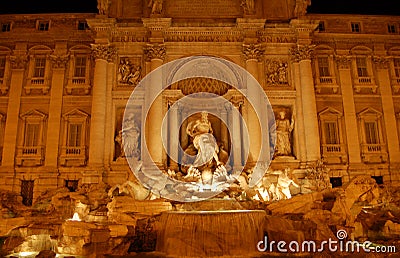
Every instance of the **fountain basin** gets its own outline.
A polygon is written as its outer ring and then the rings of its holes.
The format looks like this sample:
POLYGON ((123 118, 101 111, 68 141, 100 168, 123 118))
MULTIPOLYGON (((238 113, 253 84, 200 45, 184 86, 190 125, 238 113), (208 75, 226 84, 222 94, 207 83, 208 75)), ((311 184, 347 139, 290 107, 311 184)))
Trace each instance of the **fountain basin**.
POLYGON ((223 211, 173 211, 161 213, 160 226, 158 230, 156 251, 162 252, 171 257, 205 257, 232 256, 249 257, 257 253, 257 243, 262 240, 264 234, 263 230, 266 214, 264 210, 227 210, 223 211))

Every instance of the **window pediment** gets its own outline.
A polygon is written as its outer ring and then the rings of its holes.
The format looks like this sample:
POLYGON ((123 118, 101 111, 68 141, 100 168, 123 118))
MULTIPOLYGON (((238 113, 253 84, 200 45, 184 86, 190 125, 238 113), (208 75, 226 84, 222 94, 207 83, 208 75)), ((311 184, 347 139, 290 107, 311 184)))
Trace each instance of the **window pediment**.
POLYGON ((47 115, 35 109, 33 110, 31 110, 25 113, 20 116, 24 121, 31 120, 41 120, 41 121, 46 119, 47 115))
POLYGON ((382 113, 377 110, 373 108, 369 107, 370 108, 367 108, 362 111, 357 115, 359 118, 364 117, 371 117, 380 118, 382 115, 382 113))
POLYGON ((331 107, 328 107, 326 108, 319 113, 319 117, 335 117, 339 118, 342 117, 342 112, 339 111, 331 107))

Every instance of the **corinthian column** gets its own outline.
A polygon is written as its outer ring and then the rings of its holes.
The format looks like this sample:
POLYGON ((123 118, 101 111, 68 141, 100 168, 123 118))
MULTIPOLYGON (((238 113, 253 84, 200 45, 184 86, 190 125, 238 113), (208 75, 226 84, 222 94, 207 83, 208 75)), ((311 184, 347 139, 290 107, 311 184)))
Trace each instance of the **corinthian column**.
POLYGON ((94 79, 93 83, 92 98, 91 123, 90 128, 89 162, 89 166, 94 167, 102 167, 104 164, 104 153, 105 133, 107 93, 108 63, 114 59, 116 54, 116 49, 109 45, 93 44, 92 47, 92 53, 95 60, 94 79))
POLYGON ((297 47, 290 49, 291 57, 294 63, 299 63, 300 88, 301 94, 303 112, 304 120, 304 126, 306 150, 306 156, 308 162, 313 162, 320 159, 320 145, 318 125, 316 102, 312 72, 311 59, 312 52, 313 50, 313 46, 307 45, 298 45, 297 47))
MULTIPOLYGON (((247 91, 248 99, 252 99, 252 103, 245 102, 248 104, 247 114, 248 118, 248 127, 250 135, 250 144, 249 153, 250 159, 253 164, 249 164, 252 166, 255 165, 253 162, 257 161, 260 153, 261 147, 261 127, 260 123, 262 119, 258 117, 254 109, 251 105, 256 107, 260 105, 261 101, 260 97, 257 92, 253 91, 247 91)), ((261 45, 248 44, 250 45, 243 45, 243 51, 244 57, 246 61, 246 69, 257 81, 259 76, 258 69, 258 62, 261 58, 264 53, 264 50, 261 45)), ((250 77, 247 81, 247 85, 250 85, 251 82, 250 77)))
POLYGON ((147 60, 150 64, 150 69, 153 73, 151 77, 150 88, 146 88, 145 97, 145 105, 150 108, 147 115, 145 123, 146 132, 146 136, 145 138, 150 157, 156 165, 160 167, 164 164, 163 161, 162 134, 161 136, 162 118, 164 118, 162 100, 162 95, 158 95, 163 91, 162 84, 162 70, 155 70, 162 65, 165 57, 166 52, 165 45, 161 44, 148 44, 144 50, 147 60), (151 102, 153 97, 157 96, 152 103, 151 102))

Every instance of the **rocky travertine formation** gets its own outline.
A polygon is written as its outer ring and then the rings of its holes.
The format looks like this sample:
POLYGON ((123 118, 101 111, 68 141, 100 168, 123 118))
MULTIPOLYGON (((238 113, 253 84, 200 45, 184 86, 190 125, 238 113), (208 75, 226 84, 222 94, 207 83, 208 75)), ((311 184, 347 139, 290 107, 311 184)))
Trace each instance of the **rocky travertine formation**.
MULTIPOLYGON (((97 257, 102 254, 124 255, 139 252, 154 252, 158 245, 156 255, 160 256, 175 253, 182 254, 182 250, 190 250, 192 256, 196 251, 188 239, 197 239, 196 231, 188 230, 201 220, 204 235, 202 245, 204 255, 212 254, 220 255, 229 247, 223 237, 210 237, 214 234, 219 235, 230 234, 226 229, 232 226, 232 222, 237 214, 246 214, 246 210, 262 210, 266 212, 257 217, 257 232, 261 232, 272 240, 296 241, 313 240, 317 242, 336 238, 336 231, 345 230, 348 234, 347 239, 362 241, 368 240, 375 243, 399 246, 400 228, 399 188, 378 186, 372 178, 359 175, 342 187, 334 188, 325 187, 304 195, 297 187, 290 188, 292 198, 273 201, 253 200, 262 185, 243 191, 239 183, 233 185, 229 190, 213 199, 192 203, 172 202, 152 196, 144 189, 140 190, 134 182, 114 187, 105 184, 91 185, 82 185, 77 192, 70 192, 65 188, 44 192, 30 208, 21 204, 20 196, 10 192, 1 192, 0 197, 1 212, 0 229, 0 256, 21 252, 34 252, 40 257, 51 257, 52 252, 77 256, 97 257), (179 235, 179 242, 168 240, 171 229, 171 221, 166 223, 165 215, 169 211, 179 212, 180 220, 173 223, 185 223, 188 227, 175 227, 174 232, 179 235), (197 219, 196 214, 224 214, 224 219, 218 219, 218 228, 212 222, 216 217, 210 217, 209 224, 203 221, 204 217, 197 219), (205 251, 209 246, 212 250, 205 251)), ((304 186, 304 179, 294 179, 300 188, 304 186)), ((235 223, 234 227, 239 231, 243 229, 241 223, 235 223)))

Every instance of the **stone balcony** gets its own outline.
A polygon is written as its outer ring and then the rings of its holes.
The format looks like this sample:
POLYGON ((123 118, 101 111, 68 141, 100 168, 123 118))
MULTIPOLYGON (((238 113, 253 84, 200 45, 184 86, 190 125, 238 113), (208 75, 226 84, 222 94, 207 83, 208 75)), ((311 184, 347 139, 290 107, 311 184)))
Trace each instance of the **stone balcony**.
POLYGON ((361 147, 362 156, 362 160, 366 163, 384 163, 388 161, 388 155, 385 144, 362 144, 361 147))
POLYGON ((87 155, 87 148, 86 146, 72 147, 66 146, 61 147, 60 164, 62 166, 84 166, 86 165, 87 155))
POLYGON ((49 79, 42 77, 37 77, 39 78, 34 77, 33 78, 29 78, 25 87, 24 87, 26 95, 27 94, 31 94, 33 90, 34 91, 38 91, 43 93, 41 94, 47 94, 49 91, 50 87, 50 83, 49 79))
POLYGON ((343 144, 323 144, 321 147, 322 156, 324 161, 329 164, 346 164, 347 162, 347 155, 345 149, 345 145, 343 144))
POLYGON ((85 95, 89 94, 91 86, 89 82, 88 78, 82 77, 74 77, 70 79, 69 78, 66 88, 66 93, 70 95, 74 93, 74 92, 78 92, 83 91, 83 92, 85 95))
POLYGON ((16 161, 16 165, 21 166, 38 166, 43 165, 44 157, 44 146, 21 146, 17 148, 16 161))
POLYGON ((354 80, 354 88, 356 93, 363 93, 362 91, 371 93, 371 92, 375 94, 376 92, 377 94, 377 86, 374 79, 371 77, 359 77, 354 80))
POLYGON ((316 87, 316 92, 320 94, 321 93, 334 93, 334 94, 338 93, 339 85, 337 84, 336 77, 329 76, 322 76, 317 79, 315 85, 316 83, 315 89, 316 87))

